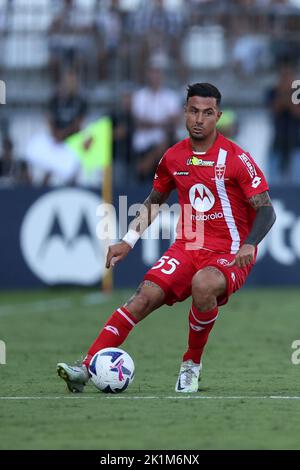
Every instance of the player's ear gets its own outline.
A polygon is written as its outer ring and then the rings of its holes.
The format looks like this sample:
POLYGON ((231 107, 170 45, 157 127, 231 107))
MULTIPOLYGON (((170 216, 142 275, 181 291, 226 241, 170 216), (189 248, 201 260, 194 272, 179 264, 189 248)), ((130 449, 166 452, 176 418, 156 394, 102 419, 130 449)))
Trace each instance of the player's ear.
POLYGON ((219 110, 217 113, 217 118, 216 122, 218 122, 222 115, 223 114, 222 111, 219 110))

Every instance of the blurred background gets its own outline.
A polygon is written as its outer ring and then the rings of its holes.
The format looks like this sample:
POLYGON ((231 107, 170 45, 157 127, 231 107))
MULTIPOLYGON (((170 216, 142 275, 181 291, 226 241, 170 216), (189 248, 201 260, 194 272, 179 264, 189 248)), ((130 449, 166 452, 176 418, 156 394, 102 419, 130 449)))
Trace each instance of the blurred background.
MULTIPOLYGON (((300 0, 0 0, 0 403, 0 449, 180 449, 299 449, 299 370, 291 359, 299 342, 300 320, 300 105, 292 103, 292 82, 300 78, 300 0), (151 188, 154 168, 166 148, 186 136, 182 112, 188 83, 210 81, 220 89, 224 98, 220 131, 251 154, 269 178, 271 196, 277 215, 276 224, 260 246, 258 260, 244 288, 223 308, 205 354, 203 381, 197 398, 219 398, 199 401, 187 400, 171 400, 180 361, 187 339, 187 315, 191 301, 161 308, 131 334, 124 346, 136 362, 136 378, 125 397, 135 399, 108 402, 89 385, 82 400, 66 396, 54 369, 57 362, 72 362, 85 352, 110 314, 130 297, 145 273, 165 251, 172 240, 142 239, 112 274, 104 271, 107 243, 115 240, 114 226, 124 234, 128 219, 134 217, 137 205, 128 217, 129 205, 143 202, 151 188), (114 225, 104 203, 113 203, 117 212, 114 225), (119 201, 119 195, 128 195, 128 200, 119 201), (99 240, 99 234, 106 234, 106 241, 99 240)), ((159 234, 170 222, 165 213, 150 228, 159 234)), ((171 221, 171 234, 176 224, 176 213, 171 221)))
MULTIPOLYGON (((0 205, 2 216, 0 236, 1 263, 0 268, 0 289, 35 287, 46 285, 100 285, 112 286, 103 268, 106 246, 97 239, 96 227, 101 217, 96 215, 96 207, 101 201, 118 203, 119 194, 128 194, 128 205, 143 201, 150 190, 155 166, 166 148, 186 136, 183 118, 183 107, 188 83, 207 81, 216 85, 222 92, 224 113, 219 125, 220 131, 252 154, 267 176, 278 217, 276 225, 261 246, 258 264, 248 285, 299 285, 300 279, 300 106, 292 103, 292 82, 299 78, 300 32, 300 0, 0 0, 0 79, 6 83, 6 104, 0 105, 0 205)), ((114 287, 134 287, 144 273, 157 259, 168 245, 169 241, 144 240, 135 247, 134 269, 128 270, 132 257, 117 268, 114 280, 114 287)))

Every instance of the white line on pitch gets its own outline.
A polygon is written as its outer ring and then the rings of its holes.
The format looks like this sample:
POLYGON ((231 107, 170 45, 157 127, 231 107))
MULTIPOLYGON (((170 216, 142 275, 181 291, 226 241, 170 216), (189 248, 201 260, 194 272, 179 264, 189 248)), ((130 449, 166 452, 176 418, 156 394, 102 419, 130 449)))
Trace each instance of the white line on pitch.
POLYGON ((0 397, 0 400, 42 400, 77 399, 95 399, 99 400, 108 399, 141 400, 159 399, 164 400, 192 399, 200 399, 223 400, 264 400, 268 399, 275 400, 300 400, 300 396, 216 396, 190 395, 168 396, 131 396, 109 395, 100 395, 95 396, 31 396, 20 396, 10 397, 8 396, 0 397))

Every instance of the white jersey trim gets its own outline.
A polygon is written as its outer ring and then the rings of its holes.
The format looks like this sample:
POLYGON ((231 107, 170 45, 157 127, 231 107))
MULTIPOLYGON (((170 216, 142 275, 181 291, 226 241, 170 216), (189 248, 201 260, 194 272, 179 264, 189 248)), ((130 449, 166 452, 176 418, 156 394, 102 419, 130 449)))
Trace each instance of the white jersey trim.
MULTIPOLYGON (((232 211, 230 202, 227 193, 225 185, 224 177, 219 179, 215 177, 216 186, 217 190, 221 203, 226 223, 230 233, 232 241, 231 246, 231 254, 236 254, 240 246, 240 238, 239 234, 232 211)), ((228 152, 221 148, 220 148, 217 162, 217 166, 225 165, 228 152)))

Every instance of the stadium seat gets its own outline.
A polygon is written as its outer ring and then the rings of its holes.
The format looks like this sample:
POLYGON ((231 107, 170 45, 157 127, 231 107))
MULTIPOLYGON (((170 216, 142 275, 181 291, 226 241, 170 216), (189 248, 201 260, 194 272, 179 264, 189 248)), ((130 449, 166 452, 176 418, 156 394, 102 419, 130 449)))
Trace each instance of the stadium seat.
POLYGON ((30 34, 13 33, 5 39, 4 50, 3 65, 8 69, 24 69, 41 68, 46 66, 48 62, 48 46, 46 37, 44 35, 30 34))
POLYGON ((217 25, 213 26, 206 26, 202 27, 196 26, 191 28, 184 39, 183 46, 183 59, 186 65, 192 69, 214 69, 222 67, 225 62, 225 46, 224 29, 220 26, 217 25))
POLYGON ((95 1, 97 0, 77 0, 76 3, 76 5, 79 5, 77 6, 83 9, 90 10, 91 10, 95 8, 97 2, 95 1))
POLYGON ((53 9, 51 5, 51 0, 14 0, 10 12, 9 30, 16 32, 23 32, 27 31, 29 32, 42 31, 46 33, 51 21, 53 9))

